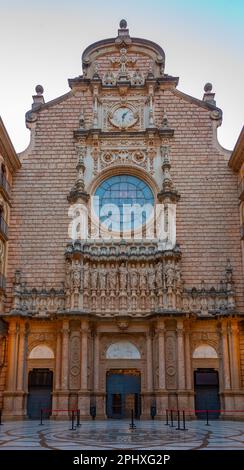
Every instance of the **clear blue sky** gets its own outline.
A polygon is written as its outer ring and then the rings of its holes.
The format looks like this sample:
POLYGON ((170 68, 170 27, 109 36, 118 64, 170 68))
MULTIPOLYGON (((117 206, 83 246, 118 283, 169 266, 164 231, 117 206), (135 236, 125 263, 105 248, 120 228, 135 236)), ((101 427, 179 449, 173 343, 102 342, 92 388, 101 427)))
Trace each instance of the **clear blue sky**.
POLYGON ((223 109, 224 119, 219 132, 220 143, 227 148, 232 149, 243 125, 244 91, 243 81, 244 17, 244 0, 170 0, 170 2, 161 0, 125 0, 121 2, 113 0, 100 1, 66 0, 0 0, 0 16, 1 20, 0 35, 0 112, 17 151, 23 150, 29 143, 29 131, 25 128, 24 115, 31 106, 35 85, 41 83, 45 89, 45 101, 50 100, 68 91, 67 79, 81 74, 81 55, 84 48, 91 43, 103 38, 116 36, 120 18, 127 18, 131 36, 143 37, 159 43, 164 49, 166 56, 166 73, 180 77, 179 89, 198 98, 202 98, 204 84, 208 81, 213 82, 213 89, 216 93, 217 105, 223 109))

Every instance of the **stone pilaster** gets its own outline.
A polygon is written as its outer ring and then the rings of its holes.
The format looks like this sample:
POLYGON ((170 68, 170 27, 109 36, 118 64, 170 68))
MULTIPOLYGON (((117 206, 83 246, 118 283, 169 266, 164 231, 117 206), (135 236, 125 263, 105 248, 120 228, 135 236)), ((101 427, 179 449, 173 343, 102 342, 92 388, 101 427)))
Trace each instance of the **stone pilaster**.
POLYGON ((79 393, 78 402, 78 406, 80 410, 80 413, 83 419, 90 417, 90 393, 88 390, 88 330, 88 324, 87 320, 83 320, 81 327, 81 389, 79 393))

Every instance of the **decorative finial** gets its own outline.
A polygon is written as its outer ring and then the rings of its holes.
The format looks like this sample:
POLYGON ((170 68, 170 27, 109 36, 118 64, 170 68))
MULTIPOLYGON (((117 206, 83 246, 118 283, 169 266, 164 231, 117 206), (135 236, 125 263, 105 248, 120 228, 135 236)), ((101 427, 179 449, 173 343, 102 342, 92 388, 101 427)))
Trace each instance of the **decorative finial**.
POLYGON ((204 101, 212 105, 216 106, 216 101, 214 99, 215 95, 216 94, 212 92, 212 84, 208 82, 208 83, 205 84, 204 88, 204 92, 203 101, 204 101))
POLYGON ((119 24, 120 29, 126 29, 127 27, 127 21, 124 19, 122 19, 119 24))
POLYGON ((44 91, 44 89, 42 85, 37 85, 35 88, 35 90, 38 96, 39 95, 43 95, 44 91))
POLYGON ((205 84, 204 89, 205 93, 213 91, 212 90, 212 84, 208 82, 208 83, 205 84))

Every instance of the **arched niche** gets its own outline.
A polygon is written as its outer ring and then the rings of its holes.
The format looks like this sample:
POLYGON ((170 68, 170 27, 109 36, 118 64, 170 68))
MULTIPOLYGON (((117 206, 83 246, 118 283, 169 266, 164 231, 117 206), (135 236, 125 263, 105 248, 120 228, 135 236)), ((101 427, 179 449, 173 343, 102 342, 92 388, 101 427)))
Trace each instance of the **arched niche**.
POLYGON ((196 347, 193 353, 193 359, 205 359, 209 358, 213 359, 217 359, 218 357, 216 350, 211 346, 207 344, 203 344, 197 347, 196 347))
POLYGON ((112 343, 108 348, 106 352, 106 359, 141 359, 141 355, 140 352, 136 346, 132 343, 128 341, 117 341, 119 342, 112 343))
POLYGON ((29 355, 29 359, 54 359, 54 354, 51 348, 46 345, 36 345, 31 351, 29 355))

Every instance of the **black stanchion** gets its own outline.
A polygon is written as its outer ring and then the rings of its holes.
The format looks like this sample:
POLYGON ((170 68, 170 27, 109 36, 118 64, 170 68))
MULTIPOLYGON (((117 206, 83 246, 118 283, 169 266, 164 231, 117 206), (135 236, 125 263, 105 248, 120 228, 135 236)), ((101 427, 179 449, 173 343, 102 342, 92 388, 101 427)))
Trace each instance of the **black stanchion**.
POLYGON ((3 425, 2 420, 2 410, 0 410, 0 425, 3 425))
POLYGON ((134 423, 134 411, 135 410, 131 409, 131 418, 130 429, 136 429, 136 425, 134 423))
POLYGON ((174 427, 173 420, 173 410, 170 410, 170 416, 171 422, 170 426, 173 427, 174 427))
POLYGON ((169 424, 169 418, 168 413, 168 409, 166 409, 166 421, 165 425, 168 426, 169 424))
POLYGON ((78 408, 77 413, 77 427, 80 427, 81 426, 80 419, 80 411, 78 408))
POLYGON ((72 425, 72 426, 70 430, 76 430, 74 423, 75 423, 75 413, 73 409, 72 411, 71 417, 72 425))
POLYGON ((178 428, 177 426, 176 430, 181 430, 180 425, 180 412, 181 411, 177 410, 177 416, 178 428))
POLYGON ((206 411, 206 425, 210 426, 208 425, 210 425, 209 422, 209 413, 207 409, 206 411))
POLYGON ((183 428, 181 430, 185 431, 189 429, 186 428, 185 421, 185 409, 184 411, 183 409, 182 414, 183 428))
POLYGON ((40 414, 40 421, 39 425, 43 425, 43 410, 41 407, 40 414))

